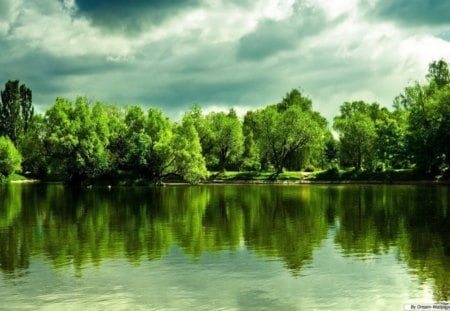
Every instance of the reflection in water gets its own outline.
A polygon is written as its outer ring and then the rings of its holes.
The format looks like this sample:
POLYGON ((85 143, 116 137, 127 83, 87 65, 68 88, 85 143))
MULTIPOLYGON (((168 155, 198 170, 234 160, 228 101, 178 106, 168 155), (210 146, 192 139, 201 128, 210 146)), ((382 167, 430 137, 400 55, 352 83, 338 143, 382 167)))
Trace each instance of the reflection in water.
POLYGON ((83 189, 66 187, 59 185, 12 185, 0 187, 0 267, 5 277, 16 278, 27 271, 33 257, 44 257, 57 270, 71 265, 80 277, 87 265, 100 266, 104 260, 124 257, 133 264, 139 265, 143 260, 154 261, 169 253, 172 246, 176 245, 195 262, 202 254, 225 250, 233 251, 245 247, 261 257, 281 259, 294 276, 300 275, 303 267, 311 263, 315 251, 333 231, 335 246, 346 256, 361 260, 397 249, 401 259, 422 282, 432 279, 434 298, 441 301, 450 299, 450 240, 449 189, 445 187, 385 186, 216 186, 145 188, 83 189))

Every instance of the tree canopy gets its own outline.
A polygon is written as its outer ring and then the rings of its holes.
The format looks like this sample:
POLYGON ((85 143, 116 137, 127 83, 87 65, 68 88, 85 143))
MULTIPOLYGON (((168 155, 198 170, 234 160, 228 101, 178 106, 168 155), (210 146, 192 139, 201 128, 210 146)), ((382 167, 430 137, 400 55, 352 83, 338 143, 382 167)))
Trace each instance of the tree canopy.
POLYGON ((430 63, 426 83, 417 82, 406 87, 395 99, 391 110, 376 103, 368 103, 361 100, 341 103, 339 115, 334 118, 331 132, 327 120, 313 109, 313 101, 297 89, 290 90, 278 103, 248 111, 242 119, 234 110, 204 114, 200 106, 194 105, 179 122, 173 122, 158 108, 145 109, 138 105, 124 107, 91 101, 81 96, 72 101, 60 97, 44 114, 34 114, 31 89, 18 81, 7 81, 1 93, 0 112, 0 136, 2 140, 2 159, 11 164, 0 173, 6 176, 21 167, 23 173, 40 178, 48 177, 77 183, 92 179, 137 178, 159 182, 174 176, 195 183, 207 178, 208 171, 243 170, 254 170, 272 171, 274 178, 284 170, 345 169, 360 171, 380 171, 396 169, 414 169, 425 176, 449 177, 450 133, 450 75, 448 65, 443 59, 430 63))

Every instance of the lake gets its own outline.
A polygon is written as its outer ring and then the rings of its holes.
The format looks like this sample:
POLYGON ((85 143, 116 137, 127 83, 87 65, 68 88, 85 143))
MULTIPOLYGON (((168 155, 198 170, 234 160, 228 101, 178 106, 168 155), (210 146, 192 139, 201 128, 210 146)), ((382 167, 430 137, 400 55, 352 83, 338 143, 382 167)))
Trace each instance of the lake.
POLYGON ((446 301, 450 300, 450 190, 449 186, 374 185, 231 185, 103 188, 72 188, 56 184, 16 184, 0 186, 0 310, 353 310, 402 310, 405 303, 446 301))

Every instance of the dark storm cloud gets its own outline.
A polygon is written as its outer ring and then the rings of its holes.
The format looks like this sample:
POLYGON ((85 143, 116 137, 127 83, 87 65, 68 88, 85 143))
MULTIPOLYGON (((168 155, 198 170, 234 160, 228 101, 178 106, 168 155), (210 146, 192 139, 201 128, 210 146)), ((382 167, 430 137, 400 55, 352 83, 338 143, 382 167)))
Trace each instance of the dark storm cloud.
POLYGON ((104 57, 94 55, 72 56, 56 56, 42 50, 33 50, 23 49, 21 53, 12 45, 6 40, 0 40, 0 45, 5 53, 10 53, 15 56, 8 59, 0 59, 0 85, 2 85, 8 80, 14 80, 16 79, 30 87, 33 91, 33 103, 41 110, 45 107, 53 103, 56 97, 61 96, 67 96, 84 95, 85 81, 89 81, 88 85, 95 87, 95 84, 99 86, 98 91, 104 92, 103 83, 107 84, 107 79, 100 81, 97 77, 111 76, 127 69, 125 64, 107 61, 104 57))
POLYGON ((269 20, 260 24, 256 31, 249 34, 241 38, 238 49, 238 57, 242 59, 251 60, 260 60, 284 50, 289 50, 295 46, 297 42, 293 39, 292 34, 295 38, 295 30, 291 26, 287 27, 279 22, 269 20))
POLYGON ((199 4, 200 0, 135 0, 131 1, 117 0, 76 0, 77 11, 77 15, 87 17, 93 24, 107 31, 116 32, 137 33, 141 31, 144 26, 157 24, 187 8, 193 7, 199 4))
POLYGON ((410 26, 437 25, 450 24, 450 0, 380 0, 375 7, 374 15, 387 19, 392 20, 404 25, 410 26))
POLYGON ((257 61, 275 55, 280 52, 292 50, 305 38, 316 35, 326 27, 324 12, 311 8, 301 7, 300 9, 296 8, 293 15, 289 18, 281 21, 267 20, 260 22, 257 28, 251 33, 241 38, 238 45, 237 54, 238 58, 245 60, 253 60, 257 61))

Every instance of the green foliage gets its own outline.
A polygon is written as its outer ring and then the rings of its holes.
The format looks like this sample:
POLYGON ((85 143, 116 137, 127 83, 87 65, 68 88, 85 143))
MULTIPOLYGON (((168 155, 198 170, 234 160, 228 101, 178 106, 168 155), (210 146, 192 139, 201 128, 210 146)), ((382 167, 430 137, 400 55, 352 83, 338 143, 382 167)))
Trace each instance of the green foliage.
POLYGON ((296 89, 289 91, 280 102, 254 111, 248 111, 242 122, 232 108, 229 112, 214 112, 204 115, 200 107, 195 104, 179 124, 171 122, 159 109, 151 108, 146 112, 138 105, 125 108, 99 103, 93 104, 81 96, 74 102, 59 98, 44 116, 34 115, 31 100, 31 90, 17 81, 8 81, 1 93, 0 114, 0 135, 7 136, 23 156, 22 167, 25 175, 41 178, 48 176, 57 180, 63 178, 70 182, 81 182, 91 179, 118 179, 137 180, 142 184, 177 177, 193 183, 201 181, 208 175, 206 168, 216 171, 241 170, 255 177, 261 170, 278 179, 284 171, 314 171, 310 177, 348 179, 373 178, 389 179, 396 169, 417 168, 419 176, 449 178, 450 134, 450 75, 447 63, 443 59, 429 64, 428 84, 408 86, 394 101, 394 110, 390 111, 376 103, 370 104, 363 101, 345 102, 340 106, 340 114, 334 118, 333 126, 340 138, 335 139, 329 129, 326 119, 312 109, 312 101, 296 89), (351 170, 337 176, 338 165, 351 170), (318 173, 316 169, 332 168, 324 173, 318 173))
POLYGON ((22 167, 22 171, 34 177, 41 178, 45 177, 47 174, 47 170, 48 158, 44 142, 47 134, 47 130, 45 121, 43 115, 35 115, 28 126, 28 131, 19 139, 18 148, 23 156, 22 167))
POLYGON ((50 166, 52 173, 62 175, 68 182, 78 182, 88 178, 94 178, 99 176, 108 170, 109 164, 109 158, 106 148, 108 135, 106 126, 104 128, 106 114, 95 111, 101 108, 93 109, 86 98, 79 97, 74 104, 67 100, 58 98, 55 103, 46 113, 45 119, 48 129, 48 133, 45 142, 50 158, 50 166))
POLYGON ((212 145, 210 152, 204 155, 206 159, 208 168, 216 170, 224 170, 227 168, 234 168, 238 167, 238 161, 242 158, 244 139, 242 129, 242 125, 235 112, 231 109, 228 114, 221 112, 214 112, 206 116, 206 123, 209 128, 210 136, 210 142, 212 145))
POLYGON ((34 110, 32 104, 32 91, 23 84, 19 86, 19 80, 5 82, 5 89, 1 91, 0 112, 0 136, 8 136, 15 144, 22 134, 28 130, 28 127, 33 117, 34 110))
POLYGON ((441 61, 430 64, 428 77, 430 84, 423 86, 417 83, 415 85, 405 88, 404 93, 399 96, 396 101, 398 109, 404 109, 407 114, 407 122, 408 122, 406 147, 418 169, 423 172, 433 175, 442 174, 442 168, 448 165, 450 133, 450 82, 448 66, 442 59, 441 61))
POLYGON ((346 102, 341 107, 341 116, 335 117, 333 127, 339 134, 341 163, 345 166, 353 166, 357 170, 361 170, 363 167, 368 168, 373 168, 373 157, 375 149, 376 135, 375 123, 371 118, 369 114, 371 106, 363 102, 354 102, 350 103, 346 102))
POLYGON ((186 114, 181 123, 175 127, 173 140, 174 158, 174 162, 175 172, 183 177, 187 181, 191 183, 196 183, 206 178, 207 174, 207 171, 204 158, 201 153, 201 147, 199 138, 195 127, 193 118, 188 114, 186 114))
POLYGON ((253 116, 254 120, 254 134, 260 150, 260 155, 261 159, 266 159, 274 166, 277 173, 281 173, 286 166, 290 158, 294 154, 301 155, 302 152, 307 150, 322 138, 323 130, 320 124, 314 119, 309 111, 305 111, 300 107, 296 105, 292 105, 285 110, 279 111, 276 106, 269 106, 261 110, 256 111, 253 116))
POLYGON ((20 166, 22 158, 20 154, 12 142, 8 137, 2 136, 0 139, 0 179, 7 177, 13 173, 20 170, 22 166, 20 166))

